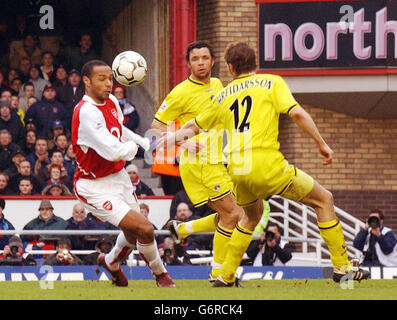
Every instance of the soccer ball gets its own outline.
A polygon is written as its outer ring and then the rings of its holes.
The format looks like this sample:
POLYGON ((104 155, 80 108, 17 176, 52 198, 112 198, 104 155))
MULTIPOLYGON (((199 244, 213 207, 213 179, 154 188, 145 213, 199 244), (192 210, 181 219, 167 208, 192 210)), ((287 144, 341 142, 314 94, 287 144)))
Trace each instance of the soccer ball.
POLYGON ((134 51, 124 51, 116 56, 113 61, 112 66, 112 70, 114 78, 120 83, 127 86, 137 85, 141 83, 145 78, 147 71, 147 64, 145 59, 138 53, 134 51))

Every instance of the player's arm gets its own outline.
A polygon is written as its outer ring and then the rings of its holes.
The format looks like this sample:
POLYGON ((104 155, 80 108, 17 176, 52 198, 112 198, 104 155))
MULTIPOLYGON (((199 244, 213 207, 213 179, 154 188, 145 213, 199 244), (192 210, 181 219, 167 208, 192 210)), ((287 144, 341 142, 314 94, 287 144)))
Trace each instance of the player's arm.
POLYGON ((150 141, 148 138, 144 137, 141 136, 135 133, 131 130, 128 128, 124 126, 122 126, 122 134, 121 138, 122 142, 125 142, 132 141, 141 146, 145 151, 149 150, 150 146, 150 141))
POLYGON ((316 143, 318 147, 320 152, 325 158, 323 165, 326 165, 332 162, 333 151, 331 149, 325 142, 321 136, 313 120, 309 114, 297 103, 292 94, 290 90, 282 77, 278 77, 274 77, 275 85, 273 89, 276 110, 280 113, 288 114, 293 120, 299 128, 309 135, 316 143))
POLYGON ((138 148, 134 141, 129 141, 124 143, 119 141, 117 137, 110 133, 106 126, 105 120, 102 114, 93 106, 86 104, 81 110, 79 115, 80 119, 80 122, 78 130, 78 137, 77 144, 81 146, 83 150, 86 148, 91 148, 97 152, 102 157, 110 161, 117 161, 122 160, 129 161, 134 158, 138 148))
POLYGON ((325 158, 323 165, 331 164, 333 156, 333 152, 331 148, 327 144, 322 137, 318 129, 311 116, 301 107, 297 106, 297 107, 293 108, 289 114, 290 116, 298 127, 307 134, 314 140, 318 147, 320 152, 325 158))

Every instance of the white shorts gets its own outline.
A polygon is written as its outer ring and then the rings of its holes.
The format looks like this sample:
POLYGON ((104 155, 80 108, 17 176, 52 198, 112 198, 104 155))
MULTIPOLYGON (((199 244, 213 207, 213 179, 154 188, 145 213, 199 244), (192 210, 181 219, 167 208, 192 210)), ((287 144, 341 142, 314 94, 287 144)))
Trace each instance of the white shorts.
POLYGON ((92 180, 90 179, 79 179, 75 184, 75 193, 78 199, 87 210, 95 215, 99 220, 118 226, 120 222, 131 209, 139 213, 140 210, 138 201, 128 174, 123 168, 121 171, 108 176, 92 180))

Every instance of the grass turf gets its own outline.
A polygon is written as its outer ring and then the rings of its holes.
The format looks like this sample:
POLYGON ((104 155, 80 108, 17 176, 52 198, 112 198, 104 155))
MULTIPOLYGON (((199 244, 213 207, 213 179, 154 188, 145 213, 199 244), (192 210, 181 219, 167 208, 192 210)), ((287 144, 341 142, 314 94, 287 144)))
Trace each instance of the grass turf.
POLYGON ((307 280, 290 279, 286 280, 253 280, 243 283, 244 288, 214 288, 205 280, 174 280, 178 288, 157 288, 153 280, 138 280, 130 281, 128 287, 121 288, 111 285, 109 281, 55 281, 52 289, 41 289, 39 281, 5 282, 0 282, 0 299, 15 300, 329 300, 397 300, 397 280, 365 280, 360 283, 354 282, 353 289, 343 289, 331 280, 325 279, 315 279, 307 280))

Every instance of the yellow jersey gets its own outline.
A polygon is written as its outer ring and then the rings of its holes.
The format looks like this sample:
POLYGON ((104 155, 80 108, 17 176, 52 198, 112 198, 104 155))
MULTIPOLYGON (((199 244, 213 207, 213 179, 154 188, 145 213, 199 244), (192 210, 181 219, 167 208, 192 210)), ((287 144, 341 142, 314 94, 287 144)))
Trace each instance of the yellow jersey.
POLYGON ((289 113, 298 105, 284 80, 280 76, 268 74, 245 74, 235 79, 231 82, 213 98, 212 104, 195 118, 195 125, 201 129, 207 129, 218 127, 219 123, 226 130, 228 137, 228 142, 224 150, 225 154, 231 154, 235 153, 244 154, 244 150, 265 149, 279 150, 278 133, 279 119, 280 113, 289 113))
MULTIPOLYGON (((178 119, 181 127, 188 121, 193 119, 211 104, 211 99, 224 87, 218 78, 211 77, 208 84, 200 81, 194 80, 190 77, 180 83, 172 89, 160 106, 154 117, 155 120, 167 125, 174 120, 178 119)), ((198 140, 206 145, 198 154, 193 157, 193 161, 199 161, 196 163, 209 163, 214 164, 222 162, 222 136, 223 130, 212 130, 209 132, 203 132, 191 139, 198 140)))

